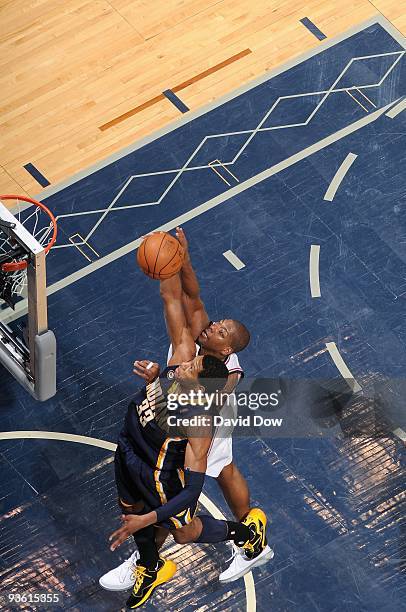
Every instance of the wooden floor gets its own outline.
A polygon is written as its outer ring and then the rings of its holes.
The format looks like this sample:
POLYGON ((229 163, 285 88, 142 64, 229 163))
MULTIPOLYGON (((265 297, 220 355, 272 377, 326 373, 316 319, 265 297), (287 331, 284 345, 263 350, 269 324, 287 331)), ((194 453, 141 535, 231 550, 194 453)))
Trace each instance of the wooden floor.
POLYGON ((23 167, 32 162, 52 184, 63 179, 178 118, 181 112, 161 94, 165 89, 174 89, 190 109, 196 109, 294 57, 319 45, 318 39, 299 22, 302 17, 309 17, 328 38, 339 34, 360 22, 379 13, 385 15, 402 33, 406 35, 406 9, 400 0, 296 0, 89 0, 0 0, 0 20, 2 31, 0 46, 0 70, 1 94, 0 192, 39 194, 42 188, 23 167))

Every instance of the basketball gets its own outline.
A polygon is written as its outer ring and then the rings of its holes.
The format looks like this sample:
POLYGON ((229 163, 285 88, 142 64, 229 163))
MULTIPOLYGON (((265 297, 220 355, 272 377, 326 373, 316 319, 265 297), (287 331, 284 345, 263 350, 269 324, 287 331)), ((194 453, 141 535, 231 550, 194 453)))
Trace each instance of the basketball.
POLYGON ((175 274, 181 269, 184 259, 184 250, 176 238, 165 232, 157 232, 145 238, 139 248, 137 254, 137 261, 139 266, 146 275, 157 280, 161 280, 169 278, 175 274))

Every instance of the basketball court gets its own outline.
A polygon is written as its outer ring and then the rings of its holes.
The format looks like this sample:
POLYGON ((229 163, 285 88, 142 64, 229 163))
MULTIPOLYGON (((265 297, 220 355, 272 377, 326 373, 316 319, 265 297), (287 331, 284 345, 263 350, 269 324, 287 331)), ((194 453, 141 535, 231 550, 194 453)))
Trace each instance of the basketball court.
MULTIPOLYGON (((129 401, 139 383, 131 373, 134 358, 165 362, 168 342, 157 285, 136 266, 136 252, 145 234, 157 230, 170 232, 180 225, 185 229, 207 309, 213 319, 229 316, 245 322, 253 338, 239 358, 250 380, 281 377, 312 380, 341 378, 355 396, 351 415, 333 415, 318 436, 291 431, 234 437, 234 457, 250 486, 253 505, 261 506, 271 519, 269 536, 276 558, 237 582, 223 586, 216 580, 229 555, 228 546, 167 544, 167 554, 179 564, 179 571, 143 608, 150 610, 366 611, 404 609, 405 552, 404 455, 406 420, 404 410, 406 258, 405 184, 406 132, 406 13, 392 3, 321 3, 288 11, 288 3, 259 5, 187 2, 150 9, 142 2, 70 2, 61 15, 47 1, 26 3, 18 30, 11 0, 1 4, 10 37, 5 41, 5 58, 16 57, 15 86, 17 105, 5 104, 1 191, 39 200, 56 218, 19 227, 36 209, 28 201, 0 199, 0 256, 19 245, 29 265, 17 271, 8 294, 2 276, 0 398, 2 421, 0 437, 2 609, 44 610, 35 603, 5 601, 6 594, 60 594, 52 609, 110 611, 124 608, 125 594, 102 591, 97 578, 132 553, 130 541, 111 554, 106 540, 119 521, 112 455, 129 401), (46 24, 61 38, 61 51, 71 36, 77 53, 83 31, 73 31, 77 19, 91 20, 97 10, 100 35, 111 28, 118 47, 125 37, 137 49, 140 72, 149 65, 151 81, 131 99, 130 51, 123 46, 120 66, 94 38, 82 71, 78 56, 75 82, 84 92, 78 103, 63 89, 69 66, 52 65, 62 71, 54 96, 47 76, 26 102, 18 97, 31 65, 29 36, 37 52, 39 74, 47 73, 46 52, 39 43, 46 24), (380 395, 384 406, 385 430, 369 426, 371 400, 380 395), (188 28, 196 35, 195 63, 190 68, 188 48, 181 63, 177 55, 188 28), (204 31, 211 26, 216 48, 204 58, 204 31), (168 64, 158 85, 159 53, 168 64), (40 145, 25 144, 38 129, 40 145), (107 86, 111 68, 119 82, 107 86), (41 121, 39 101, 49 106, 41 121), (89 103, 98 83, 97 105, 89 103), (111 102, 111 87, 117 87, 117 101, 111 102), (49 142, 42 134, 49 122, 49 142), (27 126, 16 128, 18 116, 27 126)), ((208 477, 200 503, 217 518, 231 514, 215 481, 208 477)))

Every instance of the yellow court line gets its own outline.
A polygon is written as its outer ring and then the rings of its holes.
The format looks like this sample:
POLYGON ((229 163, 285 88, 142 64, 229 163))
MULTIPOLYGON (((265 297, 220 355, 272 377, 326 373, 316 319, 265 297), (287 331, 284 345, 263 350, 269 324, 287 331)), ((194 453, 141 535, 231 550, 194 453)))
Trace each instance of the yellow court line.
POLYGON ((240 182, 239 180, 228 167, 223 164, 220 160, 216 159, 208 163, 208 166, 212 167, 211 165, 216 163, 217 164, 223 168, 223 170, 233 177, 236 181, 236 182, 240 182))
MULTIPOLYGON (((42 431, 12 431, 10 432, 0 432, 0 440, 21 439, 44 439, 55 440, 79 443, 97 447, 115 452, 117 444, 100 439, 74 434, 60 432, 42 431)), ((251 572, 244 576, 246 592, 246 608, 247 612, 256 612, 256 599, 255 584, 251 572)), ((215 519, 226 520, 226 518, 219 509, 205 494, 201 493, 199 500, 202 505, 212 514, 215 519)))
POLYGON ((84 251, 80 248, 82 245, 86 245, 97 257, 97 258, 101 258, 98 252, 82 237, 80 233, 75 233, 75 234, 69 237, 69 242, 76 247, 79 251, 88 261, 92 263, 92 259, 86 255, 84 251), (80 243, 76 243, 73 239, 77 237, 82 241, 80 243))
POLYGON ((208 165, 227 185, 231 187, 231 185, 221 174, 215 167, 211 165, 214 164, 216 160, 212 161, 214 162, 209 162, 208 165))
POLYGON ((377 107, 372 101, 363 91, 358 88, 354 86, 354 89, 358 91, 374 108, 378 108, 377 107))
POLYGON ((365 110, 365 112, 369 113, 368 109, 360 102, 347 90, 346 89, 347 94, 360 106, 365 110))
POLYGON ((357 156, 356 154, 350 152, 343 161, 333 177, 329 186, 325 194, 323 199, 330 202, 334 200, 335 195, 343 180, 357 156))

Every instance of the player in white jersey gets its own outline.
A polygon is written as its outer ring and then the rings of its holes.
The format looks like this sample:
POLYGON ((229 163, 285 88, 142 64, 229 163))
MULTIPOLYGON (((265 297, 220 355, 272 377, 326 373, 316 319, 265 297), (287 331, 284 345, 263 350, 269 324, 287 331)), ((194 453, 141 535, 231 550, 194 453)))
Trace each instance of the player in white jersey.
MULTIPOLYGON (((236 353, 242 350, 248 345, 250 338, 249 332, 243 324, 233 319, 223 319, 219 321, 210 321, 203 302, 200 297, 200 287, 190 260, 187 241, 183 229, 177 228, 176 235, 185 252, 185 261, 180 273, 183 292, 182 300, 187 322, 196 341, 196 354, 211 354, 223 360, 229 371, 229 375, 225 391, 232 394, 244 373, 241 367, 236 353)), ((247 483, 233 461, 231 432, 218 431, 214 438, 208 456, 206 475, 216 478, 226 500, 236 519, 240 521, 247 515, 250 509, 250 496, 247 483)), ((103 588, 110 590, 125 590, 132 587, 134 580, 133 567, 137 559, 136 551, 129 559, 100 578, 100 583, 103 588)), ((232 564, 219 576, 220 582, 231 582, 245 574, 248 568, 247 562, 235 549, 232 564)), ((155 376, 148 368, 148 361, 135 361, 134 372, 148 381, 155 376)), ((229 400, 222 410, 232 415, 236 410, 236 406, 229 400)), ((263 558, 263 563, 273 557, 273 552, 268 546, 269 552, 263 558)), ((167 360, 168 362, 172 355, 172 349, 170 345, 167 360)))
MULTIPOLYGON (((183 292, 183 305, 188 323, 201 354, 210 354, 224 360, 229 370, 228 382, 225 390, 230 393, 235 389, 243 373, 236 354, 244 349, 248 345, 250 338, 249 332, 241 322, 230 319, 224 319, 214 322, 210 320, 200 295, 200 287, 190 259, 187 239, 182 228, 177 227, 176 235, 185 252, 185 259, 180 273, 183 292)), ((248 513, 250 506, 250 498, 248 486, 232 459, 232 437, 223 437, 217 435, 210 460, 208 475, 216 477, 226 500, 235 517, 240 520, 248 513)))
MULTIPOLYGON (((224 468, 232 463, 233 459, 232 450, 232 431, 229 427, 223 426, 218 429, 213 439, 211 447, 208 456, 208 462, 206 471, 206 475, 216 478, 218 478, 224 468)), ((242 489, 242 495, 238 496, 233 505, 238 510, 234 513, 239 520, 249 511, 249 494, 245 479, 242 476, 238 471, 240 477, 239 482, 243 481, 246 490, 242 489)), ((244 375, 243 369, 241 368, 238 357, 236 353, 231 353, 224 361, 224 362, 230 374, 237 374, 236 385, 244 375)), ((220 414, 225 419, 235 418, 237 415, 237 407, 231 396, 222 408, 220 414)), ((171 344, 168 351, 167 360, 168 365, 172 355, 172 346, 171 344)), ((201 349, 196 342, 196 355, 198 355, 201 349)), ((232 465, 232 471, 237 473, 237 468, 232 465)), ((225 480, 227 485, 228 474, 226 473, 225 480)), ((229 388, 230 393, 235 389, 229 388)), ((235 487, 232 484, 232 493, 235 487)))

